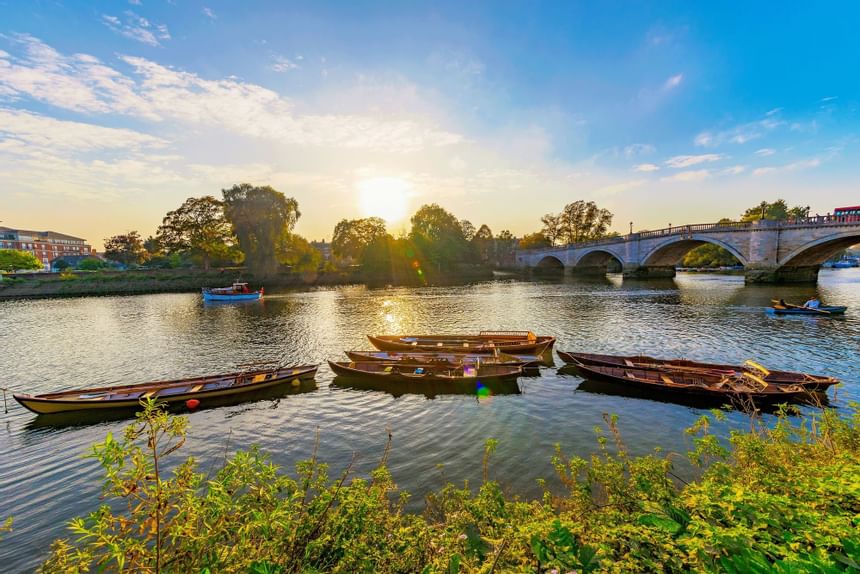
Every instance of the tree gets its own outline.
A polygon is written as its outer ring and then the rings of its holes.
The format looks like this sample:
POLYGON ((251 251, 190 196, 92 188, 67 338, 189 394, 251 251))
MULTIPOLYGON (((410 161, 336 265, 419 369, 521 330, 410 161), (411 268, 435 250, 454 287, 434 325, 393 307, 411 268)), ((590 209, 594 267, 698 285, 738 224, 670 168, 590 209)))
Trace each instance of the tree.
POLYGON ((810 206, 795 206, 790 208, 785 200, 779 199, 771 203, 764 201, 757 205, 749 208, 743 213, 741 221, 758 221, 762 219, 780 221, 791 219, 801 219, 809 216, 810 206))
POLYGON ((0 271, 5 272, 14 272, 20 270, 41 270, 44 266, 34 254, 28 251, 24 251, 9 249, 0 249, 0 271))
POLYGON ((469 221, 463 218, 460 222, 461 229, 464 237, 467 241, 471 241, 475 235, 476 231, 474 225, 469 221))
POLYGON ((105 257, 111 260, 122 264, 128 266, 141 263, 147 259, 148 254, 144 247, 140 236, 137 231, 131 231, 127 233, 104 239, 105 251, 105 257))
POLYGON ((536 232, 524 236, 519 242, 519 249, 531 249, 551 247, 553 245, 544 234, 540 232, 536 232))
POLYGON ((244 254, 249 268, 264 275, 275 274, 278 266, 278 248, 282 243, 285 233, 291 232, 301 214, 298 209, 298 202, 293 198, 288 198, 282 193, 269 186, 256 187, 246 183, 237 185, 229 189, 222 190, 225 214, 244 254))
POLYGON ((473 247, 478 258, 481 262, 486 264, 495 258, 495 243, 492 232, 488 226, 483 224, 474 234, 471 240, 473 247))
POLYGON ((235 238, 230 224, 226 219, 224 211, 224 203, 211 196, 206 196, 201 198, 189 198, 177 209, 167 213, 157 231, 153 247, 160 247, 171 253, 184 253, 201 260, 204 269, 208 270, 213 259, 231 259, 236 257, 235 238))
POLYGON ((569 244, 598 239, 604 236, 612 220, 612 215, 608 210, 599 208, 594 202, 587 202, 580 200, 566 205, 558 217, 560 230, 559 237, 563 242, 569 244))
POLYGON ((291 270, 301 272, 312 272, 318 270, 323 259, 322 254, 319 250, 315 248, 305 239, 298 234, 290 233, 285 233, 279 246, 278 253, 278 261, 282 264, 290 266, 291 270))
POLYGON ((686 254, 681 262, 684 267, 716 267, 737 265, 739 262, 729 251, 718 245, 707 243, 697 247, 686 254))
POLYGON ((360 260, 366 248, 379 238, 387 235, 385 223, 381 218, 375 217, 350 220, 343 219, 335 226, 332 239, 332 253, 340 258, 356 261, 360 260))
POLYGON ((409 237, 417 251, 440 269, 457 262, 461 262, 469 258, 469 245, 464 236, 462 227, 455 216, 436 204, 423 205, 411 218, 412 228, 409 237))
POLYGON ((97 270, 102 269, 108 266, 106 262, 98 258, 90 257, 80 261, 77 267, 80 270, 89 271, 93 271, 97 270))
POLYGON ((62 271, 72 267, 71 263, 64 259, 59 259, 53 263, 53 268, 58 271, 62 271))
POLYGON ((550 245, 554 245, 561 236, 561 220, 560 216, 552 214, 546 214, 540 219, 543 224, 543 227, 540 233, 546 240, 550 242, 550 245))

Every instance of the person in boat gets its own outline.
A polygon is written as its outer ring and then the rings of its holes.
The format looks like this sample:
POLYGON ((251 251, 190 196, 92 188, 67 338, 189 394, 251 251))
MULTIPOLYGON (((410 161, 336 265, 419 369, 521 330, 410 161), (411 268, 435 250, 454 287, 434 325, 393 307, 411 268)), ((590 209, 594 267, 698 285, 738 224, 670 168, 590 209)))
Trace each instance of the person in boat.
POLYGON ((821 305, 819 299, 813 296, 809 300, 804 303, 803 307, 805 308, 814 309, 818 309, 821 305))
POLYGON ((778 305, 784 308, 787 308, 787 304, 784 299, 780 298, 778 302, 778 305))

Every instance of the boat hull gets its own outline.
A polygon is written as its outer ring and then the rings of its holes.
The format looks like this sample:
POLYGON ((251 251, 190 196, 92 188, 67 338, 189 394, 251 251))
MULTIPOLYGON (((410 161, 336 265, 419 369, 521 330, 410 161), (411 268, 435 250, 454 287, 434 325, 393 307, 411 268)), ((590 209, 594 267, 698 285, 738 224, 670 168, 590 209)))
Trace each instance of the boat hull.
POLYGON ((809 398, 810 392, 798 386, 792 388, 770 385, 762 391, 722 389, 716 388, 717 377, 695 376, 679 377, 677 373, 669 373, 677 379, 671 385, 661 381, 657 371, 651 370, 593 366, 578 364, 575 369, 585 378, 602 380, 661 393, 692 396, 721 404, 735 400, 751 399, 756 402, 769 403, 792 402, 801 402, 809 398))
POLYGON ((847 307, 843 306, 823 306, 816 309, 812 309, 796 307, 781 309, 771 307, 769 308, 772 313, 779 315, 805 315, 822 316, 839 315, 843 314, 847 311, 847 307))
POLYGON ((727 373, 739 373, 748 372, 759 376, 767 383, 780 385, 797 384, 810 391, 824 391, 831 386, 839 384, 839 380, 832 377, 816 375, 809 375, 797 372, 769 370, 769 374, 765 376, 761 373, 743 366, 700 362, 682 359, 666 360, 659 359, 648 356, 620 356, 556 351, 565 363, 575 365, 580 364, 596 366, 621 367, 633 367, 641 369, 670 370, 692 370, 699 369, 727 373))
MULTIPOLYGON (((126 395, 133 394, 136 388, 150 389, 153 383, 120 387, 93 389, 85 389, 67 392, 68 398, 46 395, 14 394, 13 398, 28 410, 37 414, 51 414, 80 411, 140 409, 142 399, 151 398, 160 403, 173 404, 195 399, 203 403, 207 399, 237 396, 274 387, 297 380, 304 380, 315 377, 317 365, 282 370, 274 377, 256 382, 248 382, 215 388, 185 391, 178 387, 182 382, 169 382, 165 386, 148 396, 142 391, 137 396, 119 399, 102 398, 82 399, 73 397, 74 393, 79 396, 90 394, 104 393, 112 389, 126 395), (157 391, 166 389, 173 391, 169 394, 159 395, 157 391)), ((227 380, 233 375, 193 379, 189 379, 187 384, 193 387, 197 385, 205 386, 214 382, 227 380)))
POLYGON ((461 343, 446 343, 443 339, 433 343, 423 343, 419 341, 405 342, 402 337, 381 337, 368 335, 368 338, 373 346, 382 351, 433 351, 447 353, 492 354, 498 351, 510 354, 521 354, 540 355, 551 349, 555 341, 555 337, 538 337, 536 341, 484 342, 478 340, 468 341, 461 343))
POLYGON ((222 294, 212 293, 204 291, 203 296, 204 301, 211 302, 216 301, 220 302, 227 301, 252 301, 261 299, 263 295, 260 291, 251 293, 233 294, 222 294))
POLYGON ((417 366, 383 362, 349 363, 328 361, 329 366, 336 375, 347 377, 381 381, 411 383, 418 383, 423 382, 461 384, 466 383, 512 380, 517 378, 523 374, 522 368, 518 366, 505 367, 495 366, 485 368, 483 373, 480 369, 475 369, 475 376, 469 376, 446 374, 459 369, 455 368, 426 367, 426 372, 421 374, 405 372, 417 366), (382 370, 387 367, 391 370, 382 370))
POLYGON ((418 351, 407 352, 389 351, 346 351, 346 355, 354 362, 374 361, 403 362, 413 364, 446 364, 457 365, 465 363, 474 363, 479 362, 483 364, 514 366, 521 366, 525 368, 536 368, 543 364, 541 359, 537 356, 529 355, 512 355, 505 353, 500 353, 496 355, 447 353, 418 351))

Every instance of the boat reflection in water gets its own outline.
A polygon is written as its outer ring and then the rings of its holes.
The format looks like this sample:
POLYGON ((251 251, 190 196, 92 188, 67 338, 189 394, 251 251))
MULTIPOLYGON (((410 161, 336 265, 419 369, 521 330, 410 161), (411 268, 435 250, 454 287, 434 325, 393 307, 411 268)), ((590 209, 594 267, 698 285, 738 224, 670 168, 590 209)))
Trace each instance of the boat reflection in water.
MULTIPOLYGON (((635 399, 643 399, 662 403, 675 404, 697 409, 708 409, 728 405, 738 410, 747 410, 752 403, 747 404, 729 395, 722 397, 722 401, 713 398, 694 395, 681 394, 619 383, 611 381, 583 378, 574 366, 566 366, 557 370, 559 374, 578 377, 583 379, 576 389, 576 392, 581 392, 635 399)), ((806 404, 824 407, 830 406, 827 395, 821 392, 810 392, 808 400, 802 403, 794 401, 798 406, 806 404)), ((756 403, 755 408, 762 412, 769 413, 776 412, 780 408, 778 404, 764 403, 756 403)))
MULTIPOLYGON (((129 419, 135 417, 135 410, 126 408, 118 408, 93 411, 78 411, 49 414, 39 414, 29 421, 24 427, 28 430, 33 431, 45 428, 51 429, 90 426, 102 423, 129 419)), ((203 410, 266 401, 277 401, 288 396, 313 392, 317 390, 317 382, 313 379, 300 379, 298 383, 279 385, 258 390, 246 392, 232 396, 211 397, 200 401, 193 411, 203 410)), ((162 403, 169 412, 176 414, 186 414, 192 411, 185 403, 162 403)))
POLYGON ((335 388, 350 389, 385 392, 397 398, 409 394, 422 395, 430 399, 444 395, 472 395, 478 398, 486 398, 498 395, 514 395, 522 393, 517 379, 488 381, 485 383, 477 379, 464 381, 448 382, 421 381, 407 382, 392 382, 354 376, 347 376, 339 375, 332 381, 331 386, 335 388))

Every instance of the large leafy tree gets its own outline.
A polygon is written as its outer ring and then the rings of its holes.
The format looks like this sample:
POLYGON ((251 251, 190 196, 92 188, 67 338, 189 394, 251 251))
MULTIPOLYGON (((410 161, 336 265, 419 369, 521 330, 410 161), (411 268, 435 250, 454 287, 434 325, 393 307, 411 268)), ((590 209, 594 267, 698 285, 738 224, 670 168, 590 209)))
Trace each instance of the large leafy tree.
POLYGON ((300 215, 297 201, 268 186, 259 187, 248 184, 238 184, 229 189, 222 190, 225 214, 245 256, 248 267, 263 275, 271 275, 277 271, 278 265, 279 248, 283 242, 284 234, 291 232, 300 215))
POLYGON ((128 233, 113 236, 104 240, 105 252, 105 257, 110 260, 120 263, 127 266, 144 262, 148 257, 148 253, 144 247, 140 234, 136 231, 129 231, 128 233))
POLYGON ((156 237, 158 245, 170 253, 186 254, 201 261, 204 268, 208 270, 212 259, 228 259, 236 255, 235 240, 230 223, 226 219, 223 202, 211 196, 198 198, 189 198, 176 210, 168 212, 158 229, 156 237))
POLYGON ((386 227, 383 219, 376 217, 349 220, 343 219, 335 226, 332 239, 332 252, 336 257, 357 261, 361 259, 365 250, 378 239, 386 236, 386 227))
POLYGON ((548 238, 541 232, 535 232, 524 236, 519 242, 519 249, 530 249, 550 247, 553 245, 548 238))
POLYGON ((313 272, 318 270, 323 258, 322 253, 310 244, 306 239, 299 235, 294 233, 285 233, 282 237, 278 252, 278 260, 281 264, 288 265, 293 271, 302 272, 313 272))
POLYGON ((471 242, 479 260, 483 263, 487 263, 495 258, 495 243, 491 229, 483 223, 471 239, 471 242))
POLYGON ((810 206, 797 206, 789 207, 786 201, 782 199, 778 199, 771 203, 764 201, 755 206, 748 208, 742 216, 741 221, 757 221, 763 219, 770 220, 783 221, 789 219, 801 219, 809 216, 810 206))
POLYGON ((543 225, 541 233, 551 244, 562 243, 568 244, 599 239, 607 235, 608 228, 612 221, 613 214, 607 210, 598 207, 594 202, 579 200, 568 204, 564 208, 559 214, 547 214, 540 219, 543 225))
POLYGON ((410 234, 410 238, 417 251, 433 264, 440 269, 465 260, 469 258, 469 245, 463 233, 463 228, 455 216, 437 204, 423 205, 411 218, 412 228, 410 234))
POLYGON ((39 260, 32 252, 9 249, 2 249, 0 252, 0 271, 7 272, 14 272, 20 270, 38 270, 43 268, 43 264, 39 260))

